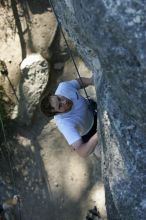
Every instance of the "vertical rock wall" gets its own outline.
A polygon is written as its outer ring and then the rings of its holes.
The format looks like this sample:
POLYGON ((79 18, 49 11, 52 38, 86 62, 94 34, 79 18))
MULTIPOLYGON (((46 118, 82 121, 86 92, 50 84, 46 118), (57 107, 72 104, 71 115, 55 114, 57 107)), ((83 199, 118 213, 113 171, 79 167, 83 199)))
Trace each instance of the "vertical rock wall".
POLYGON ((102 147, 102 164, 103 176, 106 193, 106 202, 108 217, 109 220, 146 220, 146 122, 145 118, 146 112, 146 23, 146 0, 139 1, 133 0, 118 1, 110 0, 61 0, 63 1, 52 0, 55 9, 64 28, 75 43, 85 62, 94 73, 99 107, 98 127, 100 143, 102 147))

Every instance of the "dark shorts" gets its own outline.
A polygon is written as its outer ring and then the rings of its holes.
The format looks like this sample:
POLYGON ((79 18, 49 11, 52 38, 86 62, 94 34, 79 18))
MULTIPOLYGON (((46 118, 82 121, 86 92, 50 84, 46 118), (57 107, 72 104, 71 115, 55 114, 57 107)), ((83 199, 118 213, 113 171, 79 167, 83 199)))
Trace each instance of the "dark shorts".
POLYGON ((82 139, 84 143, 88 142, 91 137, 96 133, 97 127, 97 112, 95 112, 94 117, 94 122, 92 127, 88 133, 86 135, 82 136, 82 139))

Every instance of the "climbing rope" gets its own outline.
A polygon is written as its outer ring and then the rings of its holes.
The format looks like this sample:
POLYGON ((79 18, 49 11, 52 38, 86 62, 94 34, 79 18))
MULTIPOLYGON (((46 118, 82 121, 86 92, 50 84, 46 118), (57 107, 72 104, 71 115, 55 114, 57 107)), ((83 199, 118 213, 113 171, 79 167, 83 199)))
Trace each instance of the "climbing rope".
POLYGON ((1 115, 0 113, 0 119, 2 131, 3 133, 4 141, 8 155, 8 159, 9 167, 11 172, 11 176, 14 188, 15 190, 15 184, 14 177, 12 169, 12 166, 9 153, 8 147, 7 143, 6 136, 4 128, 4 126, 1 115))
POLYGON ((4 61, 0 60, 0 73, 6 77, 11 87, 16 98, 17 102, 19 102, 19 100, 13 85, 8 75, 8 70, 6 65, 4 61))
MULTIPOLYGON (((0 113, 0 118, 1 126, 3 134, 5 146, 7 151, 8 158, 8 162, 10 171, 11 178, 14 190, 16 193, 16 185, 14 175, 11 161, 10 157, 10 153, 8 147, 5 131, 3 121, 0 113)), ((20 203, 20 199, 18 199, 18 207, 19 205, 18 209, 19 213, 19 218, 20 220, 22 219, 21 216, 21 210, 20 203)), ((4 152, 3 155, 6 161, 7 161, 4 155, 4 152)))
MULTIPOLYGON (((7 153, 8 159, 8 164, 10 171, 10 179, 11 179, 14 191, 17 193, 16 190, 16 186, 13 170, 11 161, 10 156, 10 152, 9 145, 7 141, 6 135, 4 127, 4 125, 1 114, 0 115, 0 120, 3 136, 4 137, 4 141, 7 153)), ((13 85, 10 80, 8 76, 8 71, 4 61, 0 60, 0 66, 1 74, 5 76, 6 78, 7 76, 7 79, 13 91, 16 98, 17 102, 19 102, 19 100, 16 94, 16 92, 13 85)), ((19 215, 19 219, 21 220, 21 211, 20 204, 20 200, 18 197, 18 205, 19 215)), ((2 150, 2 155, 6 161, 7 161, 7 160, 4 153, 3 152, 2 150)))
POLYGON ((89 104, 91 105, 91 103, 89 99, 90 95, 89 97, 82 81, 81 76, 78 69, 73 55, 67 40, 64 33, 60 22, 57 14, 53 5, 52 1, 50 0, 49 0, 50 4, 55 16, 60 30, 65 41, 69 54, 72 60, 75 67, 77 73, 82 85, 84 91, 89 104))
POLYGON ((6 76, 12 89, 16 98, 16 99, 19 104, 19 100, 13 85, 8 76, 7 74, 6 76))

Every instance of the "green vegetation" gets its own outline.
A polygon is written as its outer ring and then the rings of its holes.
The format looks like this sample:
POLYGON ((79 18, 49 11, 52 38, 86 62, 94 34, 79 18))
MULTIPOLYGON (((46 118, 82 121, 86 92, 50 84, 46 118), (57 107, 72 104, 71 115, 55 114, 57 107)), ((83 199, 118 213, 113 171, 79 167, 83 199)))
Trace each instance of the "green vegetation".
POLYGON ((0 115, 2 120, 5 120, 7 118, 6 109, 5 109, 3 97, 4 97, 4 91, 1 85, 0 87, 0 115))
MULTIPOLYGON (((4 97, 5 97, 5 93, 3 88, 1 84, 0 86, 0 115, 2 120, 5 120, 7 115, 6 112, 6 108, 4 104, 5 104, 4 97)), ((7 76, 8 74, 7 68, 5 62, 2 60, 0 60, 0 74, 4 75, 2 76, 7 76)))
POLYGON ((2 138, 4 138, 3 134, 2 130, 3 132, 3 125, 5 128, 5 123, 7 116, 6 109, 5 109, 3 97, 4 97, 4 91, 2 87, 1 85, 0 88, 0 147, 4 139, 2 138))
POLYGON ((3 75, 7 76, 8 74, 7 66, 6 65, 4 61, 2 60, 0 60, 0 73, 3 75))

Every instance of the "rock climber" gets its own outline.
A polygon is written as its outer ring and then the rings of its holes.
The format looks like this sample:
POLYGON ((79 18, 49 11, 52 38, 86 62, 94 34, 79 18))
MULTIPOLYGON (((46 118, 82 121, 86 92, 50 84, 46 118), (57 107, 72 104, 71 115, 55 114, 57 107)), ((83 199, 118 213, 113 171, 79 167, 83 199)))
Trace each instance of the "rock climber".
POLYGON ((86 157, 92 153, 95 149, 97 145, 98 139, 96 130, 97 124, 97 115, 93 113, 93 110, 89 104, 89 100, 80 95, 79 90, 90 85, 93 85, 93 77, 89 78, 83 77, 77 78, 79 79, 63 82, 60 83, 54 95, 45 95, 42 99, 40 105, 41 110, 47 117, 54 116, 55 122, 58 128, 63 135, 67 141, 70 146, 82 157, 86 157))

